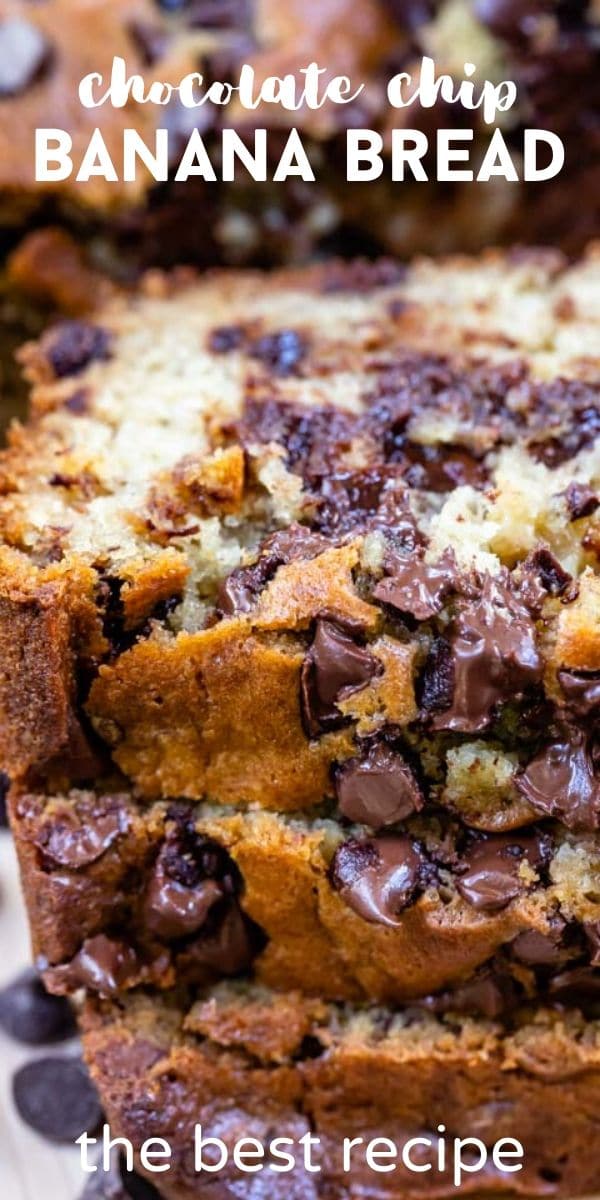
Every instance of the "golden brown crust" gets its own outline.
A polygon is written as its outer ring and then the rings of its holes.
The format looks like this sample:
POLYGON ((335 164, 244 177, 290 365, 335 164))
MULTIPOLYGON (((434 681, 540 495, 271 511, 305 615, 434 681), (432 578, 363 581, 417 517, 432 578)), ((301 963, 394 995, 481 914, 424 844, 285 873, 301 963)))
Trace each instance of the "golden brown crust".
POLYGON ((121 657, 115 669, 102 668, 93 689, 89 707, 95 730, 112 745, 115 760, 126 775, 134 775, 146 796, 210 796, 232 804, 243 802, 292 811, 305 805, 318 804, 329 789, 329 766, 332 760, 350 753, 351 741, 347 731, 327 735, 318 742, 309 742, 303 731, 299 700, 299 680, 303 654, 292 645, 271 643, 252 634, 245 622, 230 622, 196 634, 182 634, 168 645, 147 640, 121 657), (164 762, 164 737, 175 750, 171 738, 175 724, 177 747, 168 764, 164 762), (127 742, 121 747, 121 729, 128 728, 127 742))
POLYGON ((98 766, 98 757, 92 750, 77 711, 75 663, 77 657, 91 662, 102 649, 103 641, 93 601, 94 575, 81 564, 50 566, 41 572, 32 571, 21 557, 4 548, 1 555, 0 636, 1 657, 0 696, 2 757, 9 775, 16 779, 30 769, 50 775, 58 770, 58 778, 89 778, 98 766))

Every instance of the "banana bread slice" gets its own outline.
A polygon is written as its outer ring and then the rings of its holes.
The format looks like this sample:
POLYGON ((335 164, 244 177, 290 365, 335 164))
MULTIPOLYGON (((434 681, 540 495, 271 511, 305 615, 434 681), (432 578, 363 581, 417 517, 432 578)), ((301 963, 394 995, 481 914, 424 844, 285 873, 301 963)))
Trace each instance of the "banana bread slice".
POLYGON ((367 998, 394 1004, 414 1001, 437 1012, 453 1010, 497 1016, 512 1011, 524 998, 543 997, 546 1004, 570 1002, 589 1009, 599 995, 600 851, 596 838, 568 835, 558 824, 548 823, 502 835, 475 833, 443 814, 413 818, 374 837, 366 828, 323 816, 310 819, 258 811, 239 812, 177 802, 146 807, 127 794, 75 792, 61 798, 26 795, 12 800, 12 820, 38 963, 51 990, 73 992, 82 986, 108 996, 148 982, 163 987, 236 975, 252 966, 255 978, 278 989, 294 988, 332 1000, 367 998))
MULTIPOLYGON (((465 1018, 441 1019, 407 1011, 333 1005, 236 983, 184 1000, 140 994, 119 1003, 89 1002, 84 1014, 84 1049, 114 1134, 128 1137, 137 1149, 147 1138, 165 1137, 172 1151, 168 1172, 153 1178, 169 1200, 189 1200, 196 1196, 241 1197, 260 1184, 260 1196, 270 1200, 284 1193, 299 1200, 407 1200, 467 1193, 567 1197, 591 1194, 600 1186, 600 1167, 597 1154, 597 1113, 600 1100, 600 1026, 578 1016, 539 1011, 521 1014, 509 1029, 465 1018), (454 1138, 478 1138, 489 1149, 502 1138, 518 1138, 524 1150, 523 1169, 514 1173, 496 1169, 492 1161, 479 1173, 464 1174, 456 1187, 450 1148, 454 1138), (267 1152, 259 1175, 243 1174, 232 1165, 233 1146, 246 1136, 270 1147, 278 1136, 291 1138, 286 1148, 296 1156, 296 1171, 278 1176, 269 1167, 281 1161, 267 1152), (372 1138, 387 1138, 400 1150, 413 1136, 425 1142, 411 1145, 414 1171, 395 1160, 391 1173, 376 1172, 366 1165, 365 1147, 372 1138), (217 1137, 225 1146, 229 1161, 216 1174, 194 1170, 194 1124, 199 1123, 203 1137, 217 1137), (310 1157, 320 1173, 304 1172, 300 1139, 308 1133, 319 1140, 310 1157), (346 1173, 343 1169, 343 1141, 357 1137, 346 1173), (448 1151, 445 1171, 439 1169, 438 1150, 443 1137, 448 1151)), ((218 1165, 223 1155, 207 1147, 202 1161, 218 1165)), ((471 1144, 471 1166, 481 1155, 471 1144)))
POLYGON ((34 6, 26 0, 5 0, 0 15, 0 231, 6 241, 27 222, 58 221, 82 234, 97 261, 121 278, 145 264, 188 262, 298 262, 322 246, 401 254, 471 250, 513 239, 559 244, 576 253, 599 229, 596 117, 599 100, 598 8, 596 3, 511 5, 468 0, 429 0, 407 4, 380 0, 322 0, 318 3, 236 0, 51 0, 34 6), (345 135, 348 124, 381 132, 387 148, 391 127, 421 127, 433 142, 438 128, 474 126, 473 162, 479 162, 491 135, 479 112, 439 102, 432 108, 391 109, 386 97, 387 81, 400 71, 416 77, 424 54, 461 83, 466 63, 475 63, 477 84, 514 80, 518 87, 518 101, 502 121, 502 130, 518 162, 524 126, 553 130, 564 139, 566 166, 556 179, 525 186, 497 178, 482 186, 456 183, 392 183, 387 161, 381 178, 362 185, 346 183, 345 135), (346 75, 365 90, 351 107, 330 104, 316 111, 263 106, 257 115, 236 105, 184 109, 175 91, 170 103, 85 108, 78 100, 78 82, 91 71, 102 74, 106 90, 114 56, 125 59, 128 73, 174 85, 190 71, 235 85, 244 62, 254 67, 258 80, 300 71, 316 60, 329 76, 346 75), (177 161, 194 125, 199 127, 217 172, 221 125, 228 125, 251 138, 253 121, 269 130, 273 173, 288 127, 298 125, 317 180, 257 185, 245 174, 232 183, 173 180, 177 161), (74 181, 94 127, 99 126, 121 179, 123 129, 134 128, 152 149, 157 126, 167 129, 172 153, 171 180, 158 184, 141 168, 134 182, 74 181), (71 134, 74 171, 66 181, 34 182, 34 131, 50 124, 71 134))
POLYGON ((551 816, 575 833, 596 831, 600 808, 594 733, 600 663, 598 608, 600 374, 598 352, 600 269, 595 251, 573 267, 550 254, 493 254, 443 263, 326 265, 295 274, 218 274, 202 281, 151 276, 144 295, 114 302, 97 321, 60 323, 21 355, 33 385, 31 421, 12 430, 10 448, 0 457, 0 736, 3 766, 18 784, 43 777, 52 792, 99 777, 110 755, 142 797, 186 797, 293 812, 336 799, 344 816, 377 829, 440 801, 474 828, 503 833, 551 816))

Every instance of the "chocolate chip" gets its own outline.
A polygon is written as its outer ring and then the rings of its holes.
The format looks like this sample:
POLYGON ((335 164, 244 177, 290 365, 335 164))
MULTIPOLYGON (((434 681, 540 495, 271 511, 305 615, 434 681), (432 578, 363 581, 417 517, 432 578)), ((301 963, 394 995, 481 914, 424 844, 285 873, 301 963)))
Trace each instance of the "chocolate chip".
POLYGON ((135 950, 122 940, 110 938, 103 934, 98 935, 85 939, 79 951, 69 963, 53 966, 43 970, 43 975, 51 990, 72 992, 84 987, 105 997, 114 996, 125 987, 129 987, 139 976, 140 966, 135 950))
POLYGON ((327 730, 339 726, 343 719, 336 703, 364 687, 381 669, 381 664, 365 647, 358 645, 351 635, 339 625, 324 619, 318 619, 311 647, 304 660, 301 675, 301 702, 303 722, 309 737, 315 737, 327 730))
POLYGON ((0 98, 14 96, 23 92, 40 78, 49 65, 52 55, 50 42, 41 30, 28 21, 16 17, 0 21, 0 98))
MULTIPOLYGON (((559 401, 560 405, 557 415, 562 414, 562 427, 559 434, 531 442, 529 447, 537 460, 543 462, 549 469, 554 469, 566 462, 586 446, 594 444, 600 432, 600 406, 597 401, 597 387, 576 380, 570 381, 559 380, 556 384, 556 395, 553 399, 559 401), (565 418, 568 413, 570 423, 567 427, 565 418)), ((543 391, 540 397, 542 404, 545 397, 543 391)), ((551 384, 546 386, 546 391, 552 388, 551 384)))
POLYGON ((0 991, 0 1025, 11 1037, 26 1044, 35 1045, 65 1040, 74 1035, 76 1027, 72 1009, 66 998, 49 995, 35 970, 27 969, 14 982, 0 991))
POLYGON ((463 873, 457 881, 457 889, 466 901, 478 910, 491 912, 500 911, 527 889, 528 883, 520 874, 521 863, 527 862, 531 868, 535 869, 547 862, 548 840, 534 834, 520 837, 510 834, 474 842, 463 855, 463 873))
POLYGON ((290 329, 286 329, 274 333, 265 335, 254 342, 247 348, 250 356, 259 360, 277 376, 286 376, 296 374, 300 364, 307 350, 307 344, 305 338, 295 331, 290 329))
POLYGON ((485 969, 473 979, 454 988, 424 998, 419 1004, 438 1015, 450 1013, 481 1017, 492 1020, 506 1016, 514 1006, 517 996, 515 985, 510 976, 490 969, 485 969))
POLYGON ((516 786, 534 808, 545 816, 552 816, 574 831, 594 831, 600 827, 600 780, 596 775, 590 750, 584 732, 577 730, 564 732, 564 736, 539 752, 516 778, 516 786))
POLYGON ((198 931, 204 923, 213 905, 223 898, 223 889, 215 880, 209 879, 197 882, 194 886, 188 887, 168 876, 164 863, 159 856, 148 887, 144 907, 147 926, 159 937, 169 939, 184 937, 198 931))
POLYGON ((350 840, 338 847, 333 860, 331 870, 332 883, 348 907, 366 921, 393 927, 400 924, 399 915, 417 899, 419 893, 425 887, 432 868, 419 845, 408 837, 375 838, 368 841, 350 840))
POLYGON ((245 342, 246 332, 243 326, 239 325, 231 325, 217 327, 210 332, 208 340, 208 347, 211 352, 217 354, 225 354, 241 348, 245 342))
POLYGON ((592 1002, 597 1003, 600 998, 600 972, 590 967, 582 966, 562 972, 551 979, 549 985, 549 992, 554 999, 574 1004, 584 1002, 592 1002))
POLYGON ((470 486, 476 488, 484 488, 488 480, 488 475, 485 465, 466 449, 445 444, 435 445, 421 445, 406 439, 403 450, 406 462, 404 478, 411 488, 442 494, 461 486, 470 486))
POLYGON ((512 954, 517 960, 525 965, 535 967, 550 967, 555 966, 563 961, 565 956, 565 950, 562 944, 562 930, 549 934, 544 934, 536 930, 527 930, 518 935, 511 944, 510 949, 512 954))
POLYGON ((415 556, 404 560, 396 555, 389 567, 390 573, 376 585, 373 592, 374 598, 383 603, 390 605, 403 613, 408 613, 420 621, 425 621, 440 611, 446 596, 458 587, 458 572, 453 550, 447 550, 437 563, 427 563, 422 559, 415 556))
POLYGON ((241 881, 237 867, 228 853, 220 844, 197 833, 193 810, 184 803, 170 805, 167 816, 170 826, 159 857, 161 872, 164 878, 177 882, 184 889, 192 890, 205 880, 214 880, 219 883, 223 895, 234 895, 240 890, 241 881))
POLYGON ((398 468, 381 466, 350 472, 332 472, 312 481, 311 498, 314 505, 313 525, 328 536, 340 537, 352 532, 382 530, 388 539, 407 553, 415 550, 422 540, 408 501, 408 491, 398 468))
POLYGON ((536 630, 528 610, 511 592, 507 580, 487 575, 484 579, 480 596, 477 600, 464 602, 459 608, 451 630, 452 665, 454 684, 451 707, 433 720, 435 728, 466 732, 480 731, 488 725, 497 704, 518 697, 526 687, 538 682, 542 674, 542 661, 536 645, 536 630))
POLYGON ((52 329, 44 340, 44 348, 46 356, 57 378, 61 378, 79 373, 93 360, 107 360, 110 356, 110 339, 108 331, 99 326, 76 320, 67 320, 61 322, 52 329))
POLYGON ((547 547, 540 547, 529 555, 524 564, 524 572, 532 571, 537 576, 544 590, 554 596, 563 596, 573 581, 572 577, 561 565, 558 560, 547 547))
POLYGON ((416 684, 416 693, 418 702, 424 713, 431 714, 447 709, 451 703, 454 690, 454 669, 452 652, 449 642, 443 638, 435 638, 432 643, 422 670, 416 684))
POLYGON ((220 585, 217 601, 217 610, 222 615, 231 615, 250 611, 254 606, 261 591, 274 576, 279 566, 303 559, 310 560, 331 547, 326 538, 297 523, 293 523, 288 528, 270 535, 260 544, 258 560, 250 566, 236 568, 220 585))
POLYGON ((358 415, 333 408, 312 408, 279 400, 258 398, 251 393, 246 399, 242 418, 231 427, 230 431, 243 446, 276 442, 283 447, 289 468, 299 474, 313 485, 325 476, 331 476, 339 466, 339 461, 360 432, 360 419, 358 415))
POLYGON ((265 944, 265 938, 258 926, 243 913, 235 900, 230 900, 225 907, 220 909, 216 926, 201 929, 199 936, 190 942, 185 953, 185 960, 204 972, 219 977, 233 977, 248 969, 265 944))
POLYGON ((379 743, 371 746, 363 756, 351 759, 343 765, 336 775, 336 792, 341 813, 351 821, 369 825, 376 830, 404 819, 423 808, 424 797, 415 775, 401 754, 383 743, 379 743))
POLYGON ((600 499, 596 493, 589 485, 578 483, 574 481, 567 488, 564 494, 571 521, 574 521, 592 515, 600 504, 600 499))
POLYGON ((98 797, 85 815, 66 803, 54 810, 50 819, 43 824, 36 838, 36 844, 41 852, 45 865, 51 869, 57 866, 61 866, 76 870, 97 861, 116 840, 127 832, 130 823, 127 812, 117 799, 110 797, 98 797))
POLYGON ((573 671, 564 669, 558 671, 557 677, 562 690, 567 700, 569 710, 578 718, 584 719, 590 716, 600 708, 600 671, 573 671))
POLYGON ((16 1107, 22 1119, 37 1132, 54 1141, 67 1143, 72 1142, 83 1132, 93 1133, 98 1127, 102 1119, 102 1111, 96 1091, 84 1065, 79 1059, 63 1057, 48 1057, 25 1064, 13 1077, 13 1094, 16 1107))

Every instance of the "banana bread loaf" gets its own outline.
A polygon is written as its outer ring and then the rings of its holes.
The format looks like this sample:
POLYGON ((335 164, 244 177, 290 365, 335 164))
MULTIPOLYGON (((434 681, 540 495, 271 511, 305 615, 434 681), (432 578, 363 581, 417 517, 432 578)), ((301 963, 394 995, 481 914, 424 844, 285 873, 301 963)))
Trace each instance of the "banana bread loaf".
MULTIPOLYGON (((138 1149, 147 1138, 165 1137, 172 1150, 168 1171, 153 1178, 169 1200, 189 1200, 196 1196, 236 1198, 255 1193, 272 1200, 284 1193, 298 1200, 414 1200, 417 1196, 442 1198, 464 1193, 568 1197, 592 1194, 600 1184, 597 1144, 597 1113, 600 1100, 600 1029, 597 1022, 543 1011, 519 1014, 510 1028, 460 1017, 440 1019, 414 1012, 332 1005, 236 983, 184 1001, 141 994, 120 1003, 89 1003, 84 1018, 86 1055, 114 1134, 128 1137, 138 1149), (439 1142, 456 1138, 477 1138, 489 1148, 503 1138, 519 1139, 525 1154, 520 1172, 498 1171, 490 1157, 485 1168, 462 1176, 457 1188, 449 1147, 444 1171, 439 1169, 439 1142), (388 1173, 376 1172, 365 1163, 365 1149, 371 1138, 386 1138, 400 1150, 413 1138, 424 1139, 408 1147, 413 1169, 387 1157, 388 1173), (244 1174, 231 1164, 234 1145, 249 1136, 267 1147, 259 1175, 244 1174), (202 1161, 224 1166, 215 1174, 194 1170, 194 1125, 199 1122, 203 1138, 219 1137, 229 1158, 208 1146, 202 1161), (276 1175, 270 1168, 282 1161, 268 1150, 282 1136, 297 1160, 293 1174, 276 1175), (302 1136, 318 1138, 310 1157, 320 1173, 302 1170, 302 1136), (343 1141, 355 1138, 348 1171, 343 1171, 343 1141)), ((481 1152, 471 1145, 471 1168, 481 1161, 481 1152)))
POLYGON ((344 818, 378 829, 441 805, 476 830, 505 834, 550 817, 576 835, 597 830, 600 808, 594 729, 599 702, 600 638, 598 607, 600 376, 598 354, 600 267, 593 251, 576 266, 536 253, 419 263, 406 271, 392 264, 325 265, 304 273, 217 275, 202 282, 149 278, 146 295, 113 303, 96 322, 62 322, 21 354, 33 386, 31 422, 14 428, 0 462, 0 731, 2 762, 14 781, 58 792, 99 777, 112 759, 144 798, 190 799, 292 812, 318 808, 326 798, 344 818))
POLYGON ((367 998, 394 1004, 415 1001, 435 1012, 455 1011, 496 1016, 509 1014, 526 998, 590 1008, 599 998, 600 854, 596 838, 569 835, 551 822, 503 835, 477 834, 445 816, 415 817, 374 838, 367 828, 324 818, 286 817, 258 811, 245 813, 179 803, 144 806, 128 795, 78 792, 59 798, 25 795, 12 802, 12 820, 38 963, 51 990, 73 992, 82 987, 110 996, 149 981, 164 988, 185 980, 201 982, 253 969, 255 978, 277 989, 294 988, 332 1000, 367 998))

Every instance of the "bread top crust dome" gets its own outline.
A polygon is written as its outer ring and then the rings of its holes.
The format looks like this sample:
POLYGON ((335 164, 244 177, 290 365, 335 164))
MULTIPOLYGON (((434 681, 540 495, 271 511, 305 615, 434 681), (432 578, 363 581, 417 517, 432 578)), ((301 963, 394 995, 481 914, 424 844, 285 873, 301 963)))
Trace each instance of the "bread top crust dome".
POLYGON ((334 791, 353 807, 363 774, 380 771, 382 754, 420 760, 408 805, 418 809, 432 785, 471 822, 498 832, 552 814, 574 829, 597 827, 598 786, 588 728, 597 704, 598 638, 597 601, 600 269, 597 249, 571 267, 554 253, 525 252, 413 264, 329 264, 303 272, 149 276, 139 296, 112 304, 93 322, 62 322, 21 353, 32 388, 32 420, 14 428, 0 461, 5 722, 10 773, 62 771, 61 782, 95 775, 88 723, 143 792, 299 810, 334 791), (341 779, 332 769, 345 761, 352 776, 341 779))

